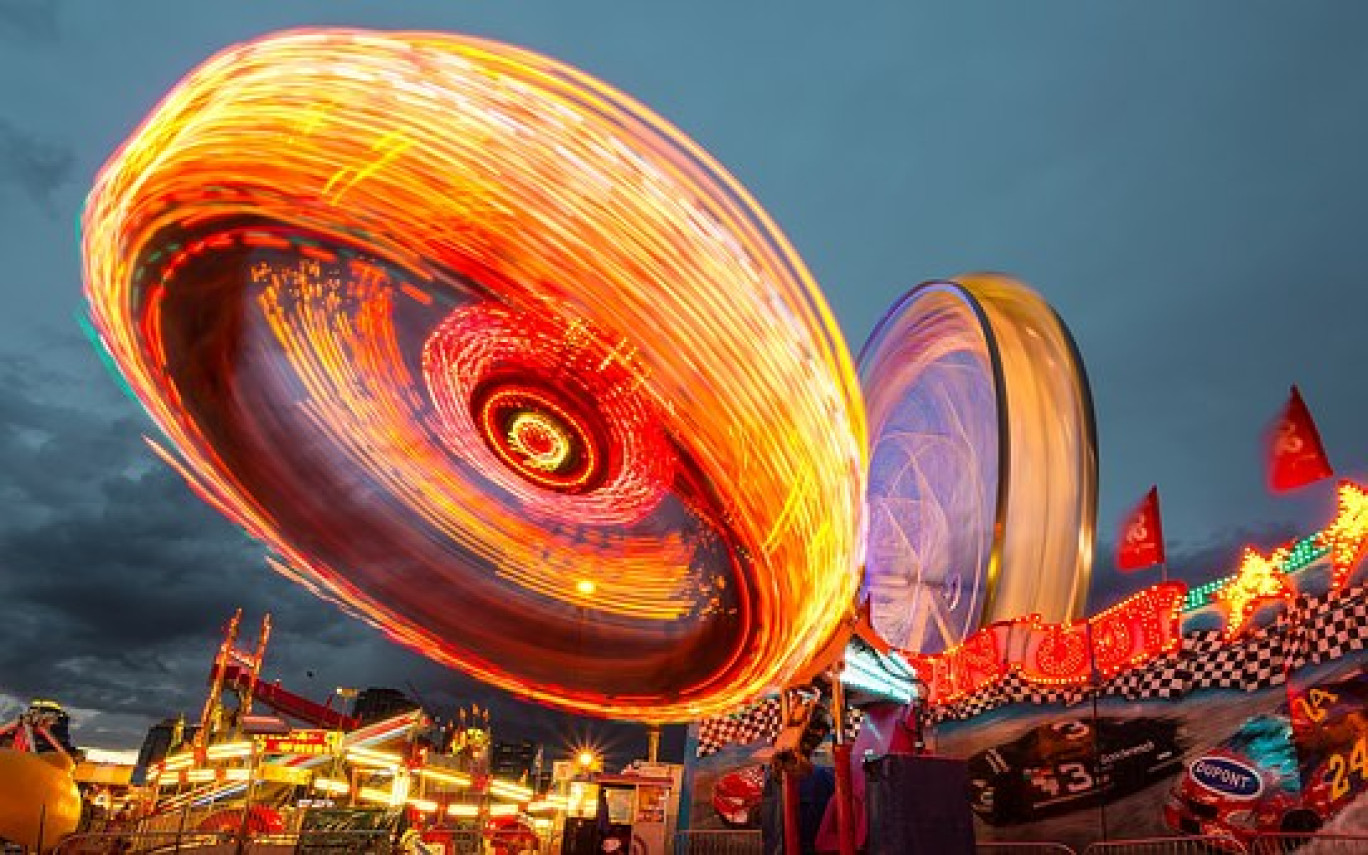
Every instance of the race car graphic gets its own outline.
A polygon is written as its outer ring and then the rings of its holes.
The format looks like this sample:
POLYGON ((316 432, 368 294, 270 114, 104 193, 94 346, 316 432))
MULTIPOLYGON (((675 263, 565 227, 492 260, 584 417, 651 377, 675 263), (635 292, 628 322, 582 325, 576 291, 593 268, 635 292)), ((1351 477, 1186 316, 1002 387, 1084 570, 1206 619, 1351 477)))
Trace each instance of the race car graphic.
POLYGON ((1350 677, 1317 684, 1294 696, 1289 706, 1248 719, 1236 732, 1189 763, 1164 808, 1165 823, 1175 831, 1197 835, 1227 835, 1246 842, 1260 832, 1314 832, 1368 786, 1368 678, 1361 672, 1350 677))
POLYGON ((735 770, 719 778, 713 786, 712 804, 718 816, 726 826, 737 828, 758 827, 760 806, 763 799, 763 790, 766 771, 762 764, 735 770))
POLYGON ((1181 763, 1182 747, 1177 720, 1153 717, 1127 718, 1102 717, 1097 719, 1068 719, 1039 725, 1011 741, 971 756, 968 763, 973 808, 980 817, 994 825, 1016 824, 1097 804, 1098 798, 1112 798, 1136 791, 1174 771, 1181 763))
POLYGON ((1247 720, 1234 734, 1194 758, 1181 775, 1163 810, 1166 824, 1173 830, 1191 835, 1251 837, 1258 831, 1311 831, 1320 826, 1325 809, 1324 788, 1302 790, 1288 716, 1277 713, 1257 715, 1247 720))
POLYGON ((1329 786, 1328 809, 1336 813, 1368 785, 1368 671, 1361 670, 1346 677, 1321 682, 1295 694, 1290 700, 1292 736, 1298 759, 1303 789, 1310 789, 1322 784, 1329 786))

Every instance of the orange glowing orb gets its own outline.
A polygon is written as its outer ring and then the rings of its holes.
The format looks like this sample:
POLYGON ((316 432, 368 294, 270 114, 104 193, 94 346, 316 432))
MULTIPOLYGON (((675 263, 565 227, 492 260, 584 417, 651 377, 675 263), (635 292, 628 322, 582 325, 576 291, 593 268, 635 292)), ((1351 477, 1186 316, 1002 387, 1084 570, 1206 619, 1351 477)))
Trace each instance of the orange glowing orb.
POLYGON ((753 199, 696 145, 633 100, 563 64, 510 46, 452 35, 331 30, 278 34, 222 52, 177 85, 105 167, 90 197, 83 232, 87 297, 100 340, 164 435, 163 454, 202 497, 269 547, 276 567, 426 655, 516 693, 579 712, 663 722, 723 711, 781 683, 826 643, 849 608, 858 582, 865 440, 857 379, 836 325, 803 263, 753 199))

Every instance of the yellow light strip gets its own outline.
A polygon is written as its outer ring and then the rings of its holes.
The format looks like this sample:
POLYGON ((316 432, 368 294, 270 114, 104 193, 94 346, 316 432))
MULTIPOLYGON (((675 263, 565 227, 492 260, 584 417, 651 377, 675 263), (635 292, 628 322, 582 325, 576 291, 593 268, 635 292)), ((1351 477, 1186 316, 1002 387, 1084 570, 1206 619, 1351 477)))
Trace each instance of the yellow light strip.
POLYGON ((459 787, 467 787, 473 782, 469 776, 463 774, 429 767, 425 767, 418 770, 418 774, 426 779, 459 787))
POLYGON ((350 786, 348 782, 341 780, 326 778, 315 778, 313 782, 313 787, 320 791, 335 794, 347 794, 350 790, 350 786))
POLYGON ((534 793, 530 788, 510 782, 495 780, 490 782, 488 789, 491 794, 517 801, 525 801, 531 799, 534 793))
POLYGON ((208 746, 205 753, 207 758, 211 760, 219 760, 249 756, 253 749, 253 744, 249 741, 240 741, 242 742, 222 743, 208 746))
POLYGON ((184 752, 165 759, 163 767, 164 771, 169 772, 174 772, 190 768, 194 763, 194 756, 192 752, 184 752))
POLYGON ((387 767, 396 767, 400 765, 403 757, 394 753, 378 751, 366 748, 354 747, 346 750, 346 759, 354 763, 387 767))
POLYGON ((357 796, 363 800, 389 804, 394 800, 391 791, 382 790, 364 787, 358 790, 357 796))

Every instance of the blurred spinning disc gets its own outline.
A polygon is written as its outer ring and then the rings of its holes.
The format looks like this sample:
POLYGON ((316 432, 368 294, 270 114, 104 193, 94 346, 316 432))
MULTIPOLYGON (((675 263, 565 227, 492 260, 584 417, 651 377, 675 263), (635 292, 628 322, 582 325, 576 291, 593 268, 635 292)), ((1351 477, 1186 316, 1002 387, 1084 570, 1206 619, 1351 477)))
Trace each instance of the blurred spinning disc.
POLYGON ((954 645, 987 623, 1034 613, 1055 622, 1076 616, 1084 606, 1092 555, 1097 469, 1092 408, 1086 378, 1071 337, 1060 319, 1036 293, 1005 276, 976 275, 918 286, 901 299, 875 327, 858 361, 869 423, 871 457, 868 490, 869 533, 863 594, 870 598, 872 624, 889 643, 907 651, 933 653, 954 645))
POLYGON ((172 91, 104 169, 90 198, 83 231, 88 302, 102 342, 166 438, 166 455, 205 499, 271 547, 280 569, 427 655, 509 690, 581 712, 666 722, 727 709, 783 681, 829 638, 854 597, 862 520, 865 439, 857 379, 836 325, 801 260, 746 192, 696 145, 627 97, 565 65, 509 46, 449 35, 314 31, 271 36, 215 56, 172 91))

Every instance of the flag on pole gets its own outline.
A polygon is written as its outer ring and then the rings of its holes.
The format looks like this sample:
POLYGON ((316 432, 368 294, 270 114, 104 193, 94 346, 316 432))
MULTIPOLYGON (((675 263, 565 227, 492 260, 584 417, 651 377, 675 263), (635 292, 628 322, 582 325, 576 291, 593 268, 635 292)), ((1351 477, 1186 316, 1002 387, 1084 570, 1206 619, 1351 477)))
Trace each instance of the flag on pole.
POLYGON ((1120 571, 1130 571, 1142 569, 1165 563, 1166 559, 1157 488, 1155 485, 1131 512, 1123 523, 1118 539, 1116 564, 1120 571))
POLYGON ((1333 473, 1316 425, 1297 388, 1294 384, 1287 403, 1267 436, 1268 454, 1268 478, 1270 489, 1277 492, 1293 490, 1330 477, 1333 473))

